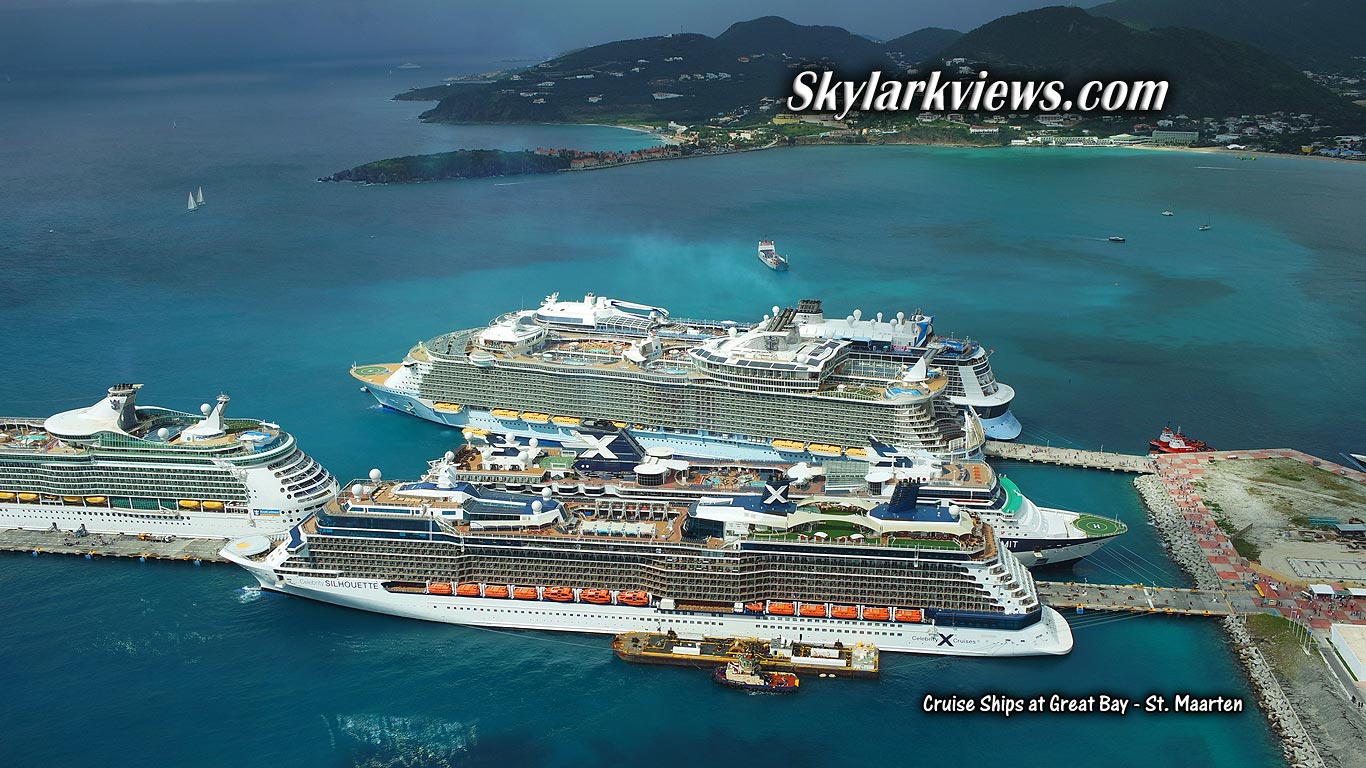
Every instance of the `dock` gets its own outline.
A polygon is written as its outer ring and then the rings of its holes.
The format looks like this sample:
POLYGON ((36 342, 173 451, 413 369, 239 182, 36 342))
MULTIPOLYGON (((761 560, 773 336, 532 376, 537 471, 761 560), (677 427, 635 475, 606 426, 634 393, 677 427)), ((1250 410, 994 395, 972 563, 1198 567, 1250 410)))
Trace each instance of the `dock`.
POLYGON ((987 457, 1018 461, 1053 464, 1053 465, 1141 474, 1151 474, 1157 471, 1155 464, 1149 456, 1058 447, 989 440, 984 444, 984 452, 987 457))
POLYGON ((1062 612, 1074 611, 1079 608, 1086 610, 1131 613, 1155 613, 1205 616, 1228 616, 1252 612, 1235 608, 1224 591, 1217 591, 1137 585, 1115 585, 1092 583, 1060 582, 1041 582, 1036 582, 1041 600, 1046 604, 1062 612))
POLYGON ((218 539, 178 538, 168 542, 143 539, 136 535, 122 534, 88 534, 81 536, 68 532, 40 531, 12 529, 0 532, 0 551, 22 553, 39 556, 52 554, 84 556, 90 559, 107 557, 128 559, 182 561, 195 563, 214 562, 228 562, 218 554, 225 542, 218 539))

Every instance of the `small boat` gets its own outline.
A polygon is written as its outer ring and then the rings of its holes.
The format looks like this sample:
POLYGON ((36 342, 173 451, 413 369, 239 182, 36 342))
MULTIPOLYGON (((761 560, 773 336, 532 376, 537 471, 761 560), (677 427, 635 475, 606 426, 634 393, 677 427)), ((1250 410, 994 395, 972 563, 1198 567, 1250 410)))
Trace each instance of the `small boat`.
POLYGON ((0 501, 13 501, 16 497, 16 493, 10 492, 0 491, 0 501))
POLYGON ((845 450, 844 455, 849 458, 858 459, 866 459, 867 455, 867 449, 856 447, 852 447, 845 450))
POLYGON ((808 446, 808 450, 815 455, 830 457, 839 457, 842 453, 842 448, 839 446, 827 444, 812 443, 808 446))
POLYGON ((923 618, 922 610, 914 609, 897 609, 895 613, 895 619, 898 622, 913 623, 920 623, 923 618))
POLYGON ((803 452, 806 448, 806 444, 800 441, 785 439, 776 439, 771 442, 773 448, 780 452, 797 453, 803 452))
POLYGON ((559 426, 578 426, 582 424, 582 419, 576 417, 564 416, 554 416, 551 420, 553 423, 559 426))
POLYGON ((491 409, 491 415, 501 420, 516 420, 518 417, 518 411, 510 409, 500 408, 491 409))
POLYGON ((1163 453, 1186 453, 1210 451, 1215 450, 1203 441, 1188 438, 1181 433, 1179 428, 1174 431, 1169 426, 1164 428, 1157 439, 1151 440, 1149 444, 1150 452, 1163 453))
POLYGON ((202 507, 207 510, 222 510, 224 506, 222 501, 208 500, 203 502, 202 507))
POLYGON ((611 594, 609 590, 603 589, 587 589, 580 592, 580 599, 587 603, 598 604, 610 604, 611 600, 611 594))
POLYGON ((453 588, 450 583, 440 582, 434 582, 427 585, 427 593, 435 595, 449 595, 453 594, 453 588))
POLYGON ((82 497, 78 496, 62 496, 63 501, 69 504, 79 504, 83 502, 82 497))
POLYGON ((574 600, 573 589, 566 587, 549 587, 544 590, 543 594, 544 598, 550 600, 558 602, 570 602, 574 600))
POLYGON ((760 671, 759 662, 750 654, 742 657, 714 670, 712 676, 714 682, 729 687, 748 691, 782 693, 795 693, 799 688, 799 680, 795 674, 784 672, 768 672, 760 671))
POLYGON ((514 599, 525 600, 534 600, 538 599, 538 590, 534 587, 515 587, 512 594, 514 599))
POLYGON ((477 597, 481 594, 478 583, 461 583, 456 586, 455 594, 459 596, 470 597, 477 597))
POLYGON ((1206 224, 1203 224, 1198 227, 1199 232, 1200 231, 1207 231, 1211 229, 1210 225, 1206 224))
POLYGON ((202 207, 206 204, 204 198, 202 187, 201 185, 197 190, 195 198, 196 207, 202 207))
POLYGON ((619 429, 624 429, 628 426, 627 423, 619 421, 611 421, 612 425, 619 429))
POLYGON ((831 617, 839 619, 853 619, 857 618, 857 608, 854 606, 848 606, 836 605, 831 608, 831 617))
POLYGON ((435 402, 433 406, 433 410, 446 413, 458 413, 463 407, 459 404, 444 402, 435 402))
POLYGON ((814 603, 802 603, 799 612, 801 616, 808 617, 819 617, 824 618, 828 616, 828 609, 824 604, 814 603))
POLYGON ((200 508, 201 504, 199 501, 193 500, 178 500, 178 506, 183 509, 196 509, 200 508))
POLYGON ((649 605, 649 594, 643 591, 633 590, 618 593, 617 601, 621 604, 638 607, 643 607, 649 605))
POLYGON ((523 412, 521 415, 522 420, 528 423, 541 424, 545 424, 549 422, 550 416, 547 414, 536 412, 523 412))
POLYGON ((1173 211, 1168 210, 1164 210, 1161 215, 1169 217, 1174 215, 1173 211))
POLYGON ((794 603, 788 602, 770 602, 768 606, 768 613, 774 615, 794 615, 795 611, 794 603))
POLYGON ((27 502, 37 501, 39 498, 38 493, 22 492, 17 495, 17 499, 20 501, 27 502))
POLYGON ((764 609, 764 602, 753 602, 744 604, 744 608, 747 612, 756 613, 762 613, 764 609))
POLYGON ((508 598, 510 593, 509 588, 505 585, 487 585, 484 589, 484 597, 489 598, 508 598))
POLYGON ((190 212, 194 212, 198 208, 193 192, 188 197, 188 203, 187 210, 190 212))
POLYGON ((890 620, 891 617, 889 608, 879 607, 865 607, 862 612, 862 617, 864 620, 885 621, 890 620))
POLYGON ((785 271, 789 269, 789 263, 787 259, 776 251, 776 247, 773 241, 769 240, 759 241, 758 248, 758 257, 760 261, 770 268, 776 271, 785 271))
POLYGON ((1120 236, 1112 236, 1108 237, 1108 242, 1121 243, 1126 242, 1125 238, 1120 236))

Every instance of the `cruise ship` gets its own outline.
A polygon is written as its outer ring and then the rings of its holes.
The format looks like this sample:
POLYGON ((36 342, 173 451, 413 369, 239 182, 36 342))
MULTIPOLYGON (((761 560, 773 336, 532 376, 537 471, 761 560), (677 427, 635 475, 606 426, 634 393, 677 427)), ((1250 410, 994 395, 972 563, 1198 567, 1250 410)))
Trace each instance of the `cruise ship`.
POLYGON ((224 413, 230 398, 221 394, 214 405, 204 404, 199 416, 158 407, 137 406, 136 397, 142 384, 122 384, 109 388, 107 396, 96 404, 40 419, 0 417, 0 529, 71 530, 92 533, 171 535, 180 537, 229 539, 250 534, 287 531, 334 499, 339 488, 331 473, 299 449, 294 438, 275 424, 251 419, 228 419, 224 413))
POLYGON ((869 643, 887 651, 974 656, 1062 655, 1074 644, 1068 623, 1055 611, 1041 604, 1031 574, 997 539, 990 525, 950 504, 920 504, 906 485, 886 503, 864 505, 818 496, 796 502, 749 496, 744 513, 733 510, 720 519, 704 500, 679 507, 641 509, 608 521, 546 489, 539 494, 497 492, 465 483, 385 482, 376 469, 367 480, 353 481, 334 502, 281 537, 252 536, 227 543, 221 554, 249 571, 265 589, 383 614, 472 626, 611 634, 632 631, 750 637, 780 642, 869 643))
POLYGON ((858 310, 843 319, 825 319, 819 301, 806 300, 747 326, 729 321, 675 320, 662 308, 587 295, 582 301, 561 301, 553 293, 539 308, 503 314, 487 326, 443 334, 413 347, 401 363, 355 366, 351 372, 382 405, 437 422, 559 443, 579 441, 585 427, 622 430, 647 447, 665 447, 687 456, 737 460, 810 460, 861 452, 871 436, 905 450, 922 450, 944 457, 975 457, 987 436, 1014 437, 1020 427, 1008 410, 1014 391, 994 379, 986 352, 979 344, 935 337, 929 316, 864 319, 858 310))
POLYGON ((429 463, 424 480, 435 483, 467 483, 496 490, 539 492, 549 488, 557 497, 592 500, 598 517, 618 517, 627 509, 647 505, 664 506, 701 500, 726 502, 734 497, 771 496, 793 500, 825 495, 845 497, 858 504, 873 505, 889 500, 899 483, 915 483, 917 498, 933 503, 946 501, 969 510, 993 527, 1003 544, 1026 566, 1063 564, 1086 557, 1128 530, 1122 521, 1098 515, 1037 506, 1008 478, 978 459, 939 461, 925 455, 905 455, 884 444, 872 443, 864 461, 826 459, 822 464, 766 462, 725 462, 679 459, 666 449, 643 450, 626 434, 605 444, 592 443, 579 449, 547 447, 532 439, 522 444, 510 436, 481 435, 470 432, 466 444, 429 463))

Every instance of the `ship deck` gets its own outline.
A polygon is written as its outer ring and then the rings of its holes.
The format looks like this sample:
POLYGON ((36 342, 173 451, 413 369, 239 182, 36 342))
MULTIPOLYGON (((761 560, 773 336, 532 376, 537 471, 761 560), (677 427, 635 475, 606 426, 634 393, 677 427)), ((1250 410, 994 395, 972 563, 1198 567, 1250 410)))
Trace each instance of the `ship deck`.
POLYGON ((382 385, 396 371, 401 367, 401 363, 387 363, 383 364, 370 364, 355 366, 349 371, 353 377, 367 384, 382 385))

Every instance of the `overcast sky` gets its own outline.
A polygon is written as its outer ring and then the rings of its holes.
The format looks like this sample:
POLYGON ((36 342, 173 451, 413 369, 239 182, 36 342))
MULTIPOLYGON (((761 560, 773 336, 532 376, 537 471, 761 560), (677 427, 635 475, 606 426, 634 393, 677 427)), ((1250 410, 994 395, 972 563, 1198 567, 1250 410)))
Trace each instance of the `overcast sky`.
POLYGON ((0 68, 23 70, 153 65, 170 60, 190 65, 278 59, 284 57, 366 56, 403 52, 497 57, 542 56, 618 39, 684 31, 715 35, 735 21, 776 14, 802 24, 829 24, 885 40, 929 25, 967 30, 1005 14, 1062 3, 1058 0, 737 0, 506 0, 500 3, 464 0, 115 0, 0 0, 0 68))

